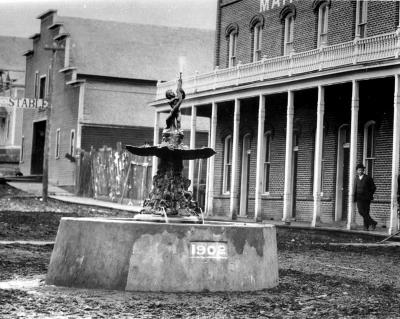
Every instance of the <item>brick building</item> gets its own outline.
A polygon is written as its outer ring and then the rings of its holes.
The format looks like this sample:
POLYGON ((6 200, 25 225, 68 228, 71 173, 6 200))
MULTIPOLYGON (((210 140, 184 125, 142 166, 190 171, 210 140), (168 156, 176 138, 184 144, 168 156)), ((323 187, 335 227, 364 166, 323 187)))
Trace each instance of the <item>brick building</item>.
MULTIPOLYGON (((141 145, 145 142, 151 142, 153 137, 153 111, 147 104, 155 98, 157 81, 174 78, 179 73, 179 56, 185 56, 185 72, 195 72, 194 65, 202 72, 212 67, 214 31, 123 23, 59 16, 55 10, 49 10, 38 17, 40 21, 40 32, 32 36, 33 48, 26 52, 26 96, 49 99, 50 83, 52 78, 52 100, 49 169, 49 181, 54 184, 67 186, 74 185, 75 164, 73 158, 79 149, 99 148, 105 145, 114 147, 116 143, 141 145), (53 46, 60 48, 54 53, 46 48, 53 46), (51 70, 51 61, 54 56, 54 71, 51 70)), ((24 174, 41 174, 43 169, 44 131, 46 130, 47 116, 46 110, 28 110, 24 112, 23 125, 23 155, 21 159, 21 169, 24 174)))
MULTIPOLYGON (((0 96, 19 98, 24 96, 25 74, 25 60, 21 54, 28 49, 30 45, 30 39, 14 37, 0 36, 0 96)), ((11 174, 18 167, 20 155, 20 146, 22 127, 22 109, 19 109, 0 106, 0 174, 11 174)))
MULTIPOLYGON (((211 119, 210 146, 216 149, 217 155, 209 161, 207 209, 209 214, 231 216, 246 216, 259 219, 291 220, 308 221, 313 225, 336 222, 345 224, 350 228, 362 222, 351 199, 356 164, 361 161, 366 165, 368 174, 372 175, 377 186, 377 192, 371 206, 371 215, 382 225, 388 227, 390 232, 397 230, 397 178, 399 171, 400 126, 399 73, 400 34, 399 1, 281 0, 219 0, 218 5, 214 70, 184 78, 184 88, 188 94, 183 106, 211 119)), ((164 91, 174 85, 173 81, 157 85, 156 116, 167 111, 162 96, 164 91)))

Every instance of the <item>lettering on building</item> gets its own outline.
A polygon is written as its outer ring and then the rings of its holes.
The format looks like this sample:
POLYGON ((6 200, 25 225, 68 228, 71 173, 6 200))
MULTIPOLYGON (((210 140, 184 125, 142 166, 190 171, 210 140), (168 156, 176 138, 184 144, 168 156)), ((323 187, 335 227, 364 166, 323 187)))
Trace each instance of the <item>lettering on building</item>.
POLYGON ((5 97, 0 97, 0 106, 13 108, 15 107, 19 108, 36 109, 43 109, 48 107, 48 103, 46 100, 40 99, 19 98, 5 97))
MULTIPOLYGON (((294 0, 260 0, 260 12, 263 12, 268 11, 274 9, 278 9, 276 8, 282 7, 289 3, 292 3, 294 0)), ((296 0, 297 1, 299 0, 296 0)))

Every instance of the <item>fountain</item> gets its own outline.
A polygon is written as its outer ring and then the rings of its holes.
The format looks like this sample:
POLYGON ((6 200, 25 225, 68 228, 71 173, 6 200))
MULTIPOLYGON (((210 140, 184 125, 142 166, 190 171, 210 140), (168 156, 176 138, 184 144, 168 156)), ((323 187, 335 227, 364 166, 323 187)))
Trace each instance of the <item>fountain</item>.
POLYGON ((141 156, 157 156, 159 159, 159 164, 157 168, 157 173, 153 178, 153 186, 148 198, 144 202, 143 209, 139 215, 135 216, 135 220, 145 220, 160 221, 160 217, 164 215, 165 221, 169 218, 173 218, 173 222, 195 222, 199 223, 203 221, 202 212, 197 202, 193 199, 193 195, 188 189, 190 185, 191 181, 182 175, 183 167, 183 160, 205 159, 214 155, 215 151, 210 148, 190 149, 182 143, 184 136, 180 123, 180 105, 185 97, 185 93, 182 88, 182 74, 181 72, 178 82, 178 87, 175 93, 170 90, 166 92, 166 97, 171 108, 171 111, 166 121, 166 127, 162 133, 162 141, 160 145, 154 146, 145 145, 140 147, 136 147, 127 145, 126 149, 133 154, 141 156))
POLYGON ((89 288, 97 288, 134 291, 192 292, 211 291, 251 291, 275 287, 278 283, 277 244, 275 226, 266 224, 207 221, 201 218, 202 212, 188 190, 191 181, 182 175, 183 161, 213 156, 216 152, 211 148, 189 149, 182 143, 183 135, 180 125, 180 106, 185 96, 180 75, 176 93, 167 90, 166 96, 172 109, 166 121, 166 127, 162 133, 162 141, 160 145, 139 147, 127 146, 127 150, 135 154, 145 156, 157 156, 160 160, 149 197, 145 202, 141 213, 130 219, 106 218, 62 218, 59 227, 45 283, 54 285, 89 288))

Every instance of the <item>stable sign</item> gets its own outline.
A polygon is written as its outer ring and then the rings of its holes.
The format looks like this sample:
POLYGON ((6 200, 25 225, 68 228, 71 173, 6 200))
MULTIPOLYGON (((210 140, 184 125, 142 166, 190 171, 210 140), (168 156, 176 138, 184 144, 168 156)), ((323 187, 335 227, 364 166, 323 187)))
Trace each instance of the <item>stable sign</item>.
POLYGON ((13 108, 15 107, 19 108, 34 109, 43 109, 48 107, 48 103, 46 100, 42 99, 19 98, 5 97, 0 97, 0 107, 9 107, 13 108))

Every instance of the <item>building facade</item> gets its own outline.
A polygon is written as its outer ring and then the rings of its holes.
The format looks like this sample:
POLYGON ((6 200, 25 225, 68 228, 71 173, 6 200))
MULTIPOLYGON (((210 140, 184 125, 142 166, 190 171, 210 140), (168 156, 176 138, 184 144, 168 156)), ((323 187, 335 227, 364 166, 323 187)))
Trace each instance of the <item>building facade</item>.
MULTIPOLYGON (((217 155, 209 160, 207 209, 210 215, 245 216, 257 219, 292 220, 306 221, 315 226, 321 223, 345 223, 349 229, 361 223, 353 202, 355 168, 357 163, 364 163, 368 174, 374 178, 377 188, 371 207, 371 215, 391 233, 398 229, 397 202, 397 178, 399 171, 400 123, 399 78, 400 31, 399 26, 399 1, 273 0, 219 0, 218 5, 214 70, 201 74, 195 74, 184 79, 184 88, 188 94, 183 106, 211 119, 210 146, 216 149, 217 155)), ((172 81, 157 85, 156 116, 168 110, 164 107, 163 92, 174 85, 172 81)))
MULTIPOLYGON (((21 54, 28 49, 30 45, 29 39, 14 37, 0 36, 0 96, 5 97, 19 98, 24 97, 25 75, 25 60, 21 54)), ((18 167, 20 156, 20 146, 22 130, 22 109, 13 108, 2 106, 0 108, 0 174, 13 174, 18 167)))
POLYGON ((70 186, 75 184, 76 161, 74 159, 80 150, 90 150, 91 146, 96 149, 105 145, 115 147, 116 143, 141 145, 153 140, 153 111, 147 104, 154 99, 157 81, 173 78, 179 73, 179 53, 185 57, 187 71, 193 72, 194 61, 198 62, 199 70, 206 70, 212 66, 214 32, 191 29, 185 29, 146 25, 141 25, 59 16, 55 10, 50 10, 37 17, 41 21, 40 32, 32 36, 33 48, 25 53, 26 59, 26 96, 32 98, 43 98, 49 100, 51 105, 51 117, 49 122, 47 110, 28 110, 24 113, 22 138, 24 145, 21 161, 21 169, 24 174, 41 174, 43 170, 44 146, 46 127, 50 121, 49 182, 61 186, 70 186))

